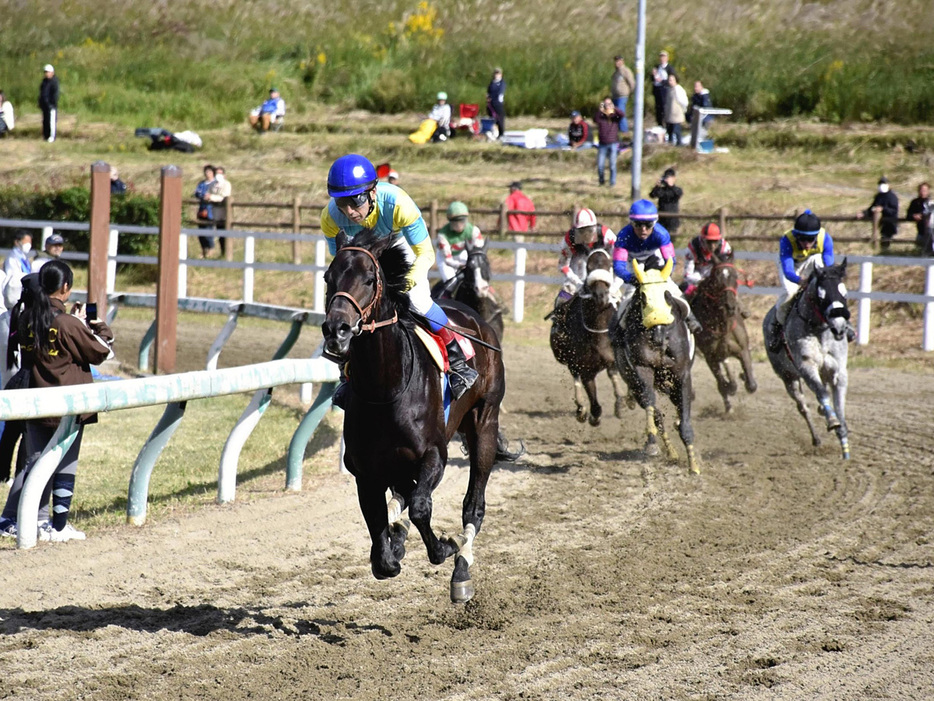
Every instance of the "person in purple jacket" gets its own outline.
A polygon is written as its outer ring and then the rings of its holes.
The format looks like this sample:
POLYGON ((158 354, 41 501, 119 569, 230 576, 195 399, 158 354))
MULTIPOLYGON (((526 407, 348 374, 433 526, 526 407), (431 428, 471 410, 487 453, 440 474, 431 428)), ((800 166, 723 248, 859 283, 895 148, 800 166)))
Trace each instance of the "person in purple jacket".
MULTIPOLYGON (((630 221, 618 234, 613 253, 614 274, 625 282, 624 295, 620 307, 619 318, 624 319, 625 309, 635 290, 636 280, 631 263, 633 259, 638 260, 641 266, 661 269, 669 259, 674 266, 676 259, 675 249, 668 231, 658 223, 658 210, 650 200, 642 199, 633 203, 629 211, 630 221)), ((673 298, 681 304, 686 314, 686 322, 690 331, 695 334, 701 331, 702 327, 694 316, 689 304, 677 284, 669 277, 666 285, 673 298)))

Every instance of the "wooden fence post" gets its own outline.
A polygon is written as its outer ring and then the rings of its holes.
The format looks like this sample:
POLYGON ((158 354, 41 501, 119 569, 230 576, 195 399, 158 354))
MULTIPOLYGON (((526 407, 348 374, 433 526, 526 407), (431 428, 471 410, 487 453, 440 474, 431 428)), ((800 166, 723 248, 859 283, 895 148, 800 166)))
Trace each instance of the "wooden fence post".
POLYGON ((882 215, 881 207, 872 207, 872 230, 870 243, 875 248, 879 242, 880 236, 880 227, 882 215))
POLYGON ((724 206, 719 208, 718 216, 719 226, 721 231, 721 235, 726 236, 726 221, 728 208, 724 206))
MULTIPOLYGON (((579 204, 575 203, 571 206, 570 219, 570 229, 574 229, 577 215, 581 208, 579 204)), ((600 236, 598 232, 598 238, 600 236)))
POLYGON ((435 198, 430 201, 429 222, 429 233, 432 238, 436 235, 439 229, 438 222, 438 202, 435 198))
MULTIPOLYGON (((301 227, 301 215, 300 211, 301 203, 301 199, 300 195, 296 194, 293 200, 292 223, 294 233, 299 235, 301 227)), ((292 255, 294 264, 301 264, 301 256, 300 241, 296 239, 292 243, 292 255)))
POLYGON ((182 172, 180 168, 173 166, 164 166, 161 172, 159 255, 159 280, 157 288, 156 315, 155 372, 172 373, 176 370, 176 342, 178 295, 179 242, 181 231, 182 172))
POLYGON ((498 228, 500 237, 504 237, 508 229, 508 224, 507 215, 508 209, 505 199, 501 204, 499 217, 498 228))
POLYGON ((99 304, 99 318, 106 318, 107 302, 107 281, 108 253, 110 233, 110 166, 101 160, 91 164, 90 238, 87 301, 99 304))
MULTIPOLYGON (((225 215, 225 229, 230 229, 234 226, 233 221, 233 207, 232 196, 228 196, 224 201, 225 215)), ((227 240, 225 236, 226 245, 225 243, 226 261, 233 261, 233 239, 227 240)))

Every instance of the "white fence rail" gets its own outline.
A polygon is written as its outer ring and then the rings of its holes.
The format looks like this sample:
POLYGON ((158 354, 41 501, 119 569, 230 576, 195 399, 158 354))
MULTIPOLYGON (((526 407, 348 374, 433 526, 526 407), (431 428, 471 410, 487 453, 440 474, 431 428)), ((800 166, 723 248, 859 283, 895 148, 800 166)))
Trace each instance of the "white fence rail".
MULTIPOLYGON (((242 270, 242 301, 248 303, 254 300, 256 271, 314 272, 315 278, 313 311, 323 313, 325 292, 323 276, 327 264, 325 239, 321 234, 307 234, 229 230, 224 232, 226 237, 244 239, 244 261, 200 260, 187 258, 187 246, 180 246, 182 262, 179 272, 179 297, 187 297, 187 268, 204 267, 242 270), (311 265, 255 261, 255 239, 282 241, 315 241, 315 263, 311 265)), ((859 265, 859 286, 850 296, 858 302, 859 317, 857 342, 864 345, 869 343, 871 301, 925 304, 922 345, 924 351, 934 351, 934 259, 911 257, 877 256, 847 256, 850 263, 859 265), (873 266, 921 267, 927 269, 923 294, 900 292, 893 293, 872 291, 873 266)), ((559 252, 559 243, 488 241, 487 248, 514 251, 513 274, 493 274, 494 281, 513 283, 513 320, 520 323, 524 320, 525 286, 528 282, 552 285, 560 285, 564 280, 558 276, 526 275, 526 264, 529 251, 559 252)), ((112 224, 111 231, 108 276, 108 293, 114 293, 116 263, 127 263, 157 265, 156 256, 116 255, 118 238, 121 233, 158 235, 158 228, 112 224)), ((44 237, 51 234, 52 230, 89 230, 87 223, 0 219, 0 227, 42 229, 44 237)), ((777 256, 771 253, 736 251, 736 260, 777 261, 777 256)), ((759 295, 778 294, 779 288, 761 287, 743 288, 744 293, 759 295)), ((87 254, 68 252, 63 257, 69 260, 87 260, 87 254)), ((184 238, 205 233, 198 229, 183 229, 184 238)))

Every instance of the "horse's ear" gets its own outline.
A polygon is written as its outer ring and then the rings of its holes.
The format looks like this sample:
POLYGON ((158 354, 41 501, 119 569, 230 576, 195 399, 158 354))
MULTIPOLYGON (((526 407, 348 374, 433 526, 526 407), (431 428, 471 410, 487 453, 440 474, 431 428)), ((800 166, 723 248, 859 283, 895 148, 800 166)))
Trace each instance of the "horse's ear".
POLYGON ((637 280, 640 284, 644 283, 645 278, 643 269, 638 260, 634 258, 631 261, 633 272, 637 280))
POLYGON ((377 260, 387 248, 392 244, 393 240, 391 236, 383 236, 375 239, 369 247, 369 250, 377 260))
POLYGON ((846 272, 847 262, 847 257, 844 257, 844 258, 841 264, 840 263, 840 268, 841 276, 845 276, 846 272))
POLYGON ((674 258, 670 258, 665 264, 661 272, 661 276, 663 280, 667 280, 670 276, 673 268, 674 262, 674 258))
POLYGON ((352 238, 346 234, 346 232, 342 229, 340 229, 336 237, 336 246, 338 250, 352 243, 352 238))

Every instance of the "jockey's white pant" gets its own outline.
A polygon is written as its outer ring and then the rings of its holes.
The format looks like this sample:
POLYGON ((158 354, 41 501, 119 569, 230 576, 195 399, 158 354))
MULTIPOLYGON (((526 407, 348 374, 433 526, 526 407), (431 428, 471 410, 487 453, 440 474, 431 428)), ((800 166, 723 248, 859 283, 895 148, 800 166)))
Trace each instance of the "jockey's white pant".
MULTIPOLYGON (((792 281, 785 277, 779 264, 779 274, 782 282, 783 290, 779 295, 775 304, 776 314, 776 319, 778 323, 784 325, 789 309, 789 302, 797 292, 800 287, 798 283, 792 281)), ((824 267, 821 255, 812 255, 807 258, 796 266, 795 271, 802 280, 806 280, 815 269, 824 267)))
POLYGON ((466 250, 452 257, 455 262, 459 264, 455 267, 448 264, 444 253, 439 249, 436 253, 436 261, 442 280, 446 282, 456 275, 457 271, 466 264, 468 253, 466 250))
MULTIPOLYGON (((435 303, 430 294, 431 287, 426 273, 420 279, 416 280, 416 284, 407 291, 407 294, 410 299, 413 310, 422 315, 426 315, 435 303)), ((398 236, 392 245, 400 248, 405 252, 406 260, 411 263, 415 261, 415 255, 411 248, 402 236, 398 236)))

